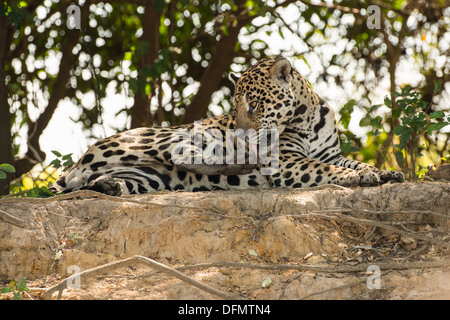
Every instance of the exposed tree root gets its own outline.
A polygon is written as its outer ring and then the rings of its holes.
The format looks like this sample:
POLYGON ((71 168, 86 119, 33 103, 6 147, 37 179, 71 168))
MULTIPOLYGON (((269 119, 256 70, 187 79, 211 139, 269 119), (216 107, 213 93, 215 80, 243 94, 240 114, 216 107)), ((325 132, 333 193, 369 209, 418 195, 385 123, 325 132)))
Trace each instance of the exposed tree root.
POLYGON ((71 276, 62 281, 58 284, 50 288, 45 292, 44 297, 46 299, 51 299, 53 293, 58 290, 58 299, 61 299, 63 290, 67 288, 69 282, 75 277, 90 277, 97 274, 107 272, 111 270, 135 264, 142 264, 147 265, 157 270, 173 276, 193 286, 219 297, 225 299, 235 300, 241 297, 236 296, 201 283, 191 278, 176 270, 156 261, 146 257, 136 255, 129 258, 92 268, 71 276))

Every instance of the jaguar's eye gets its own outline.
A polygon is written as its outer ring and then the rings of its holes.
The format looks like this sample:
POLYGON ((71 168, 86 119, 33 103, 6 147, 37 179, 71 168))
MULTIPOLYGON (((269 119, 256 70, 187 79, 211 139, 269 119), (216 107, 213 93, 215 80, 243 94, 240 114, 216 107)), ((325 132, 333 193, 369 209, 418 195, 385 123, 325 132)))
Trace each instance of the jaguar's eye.
POLYGON ((249 113, 253 113, 256 109, 258 107, 259 103, 258 101, 253 101, 249 103, 249 107, 248 111, 249 113))

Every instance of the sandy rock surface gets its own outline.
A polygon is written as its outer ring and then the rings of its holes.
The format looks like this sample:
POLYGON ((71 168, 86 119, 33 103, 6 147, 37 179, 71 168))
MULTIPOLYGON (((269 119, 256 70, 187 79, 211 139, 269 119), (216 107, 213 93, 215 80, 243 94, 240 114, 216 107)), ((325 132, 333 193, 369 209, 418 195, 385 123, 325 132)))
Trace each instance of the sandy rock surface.
MULTIPOLYGON (((332 186, 293 190, 271 190, 159 193, 118 198, 89 194, 76 194, 78 198, 24 199, 0 199, 0 288, 5 286, 11 281, 26 277, 30 293, 23 298, 42 298, 44 291, 70 275, 71 265, 82 271, 137 255, 147 257, 179 271, 201 283, 245 299, 450 299, 449 227, 450 183, 440 182, 391 184, 370 188, 347 188, 332 186), (370 265, 380 269, 378 288, 372 289, 377 274, 365 272, 370 265), (240 263, 239 268, 225 263, 240 263), (298 266, 307 267, 301 271, 298 266)), ((61 299, 214 299, 218 297, 164 272, 158 272, 148 265, 136 264, 81 279, 80 288, 64 289, 61 299)), ((7 294, 2 294, 0 299, 12 298, 7 294)))

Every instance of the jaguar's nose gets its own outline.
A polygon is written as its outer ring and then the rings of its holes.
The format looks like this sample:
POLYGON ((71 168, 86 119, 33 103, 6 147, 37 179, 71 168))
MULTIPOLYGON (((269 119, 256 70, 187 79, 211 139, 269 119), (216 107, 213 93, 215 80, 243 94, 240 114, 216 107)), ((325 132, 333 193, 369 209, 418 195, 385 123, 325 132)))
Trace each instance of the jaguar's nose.
POLYGON ((252 121, 248 116, 238 114, 236 118, 236 128, 239 129, 246 130, 250 129, 259 130, 259 126, 257 122, 256 121, 252 121))

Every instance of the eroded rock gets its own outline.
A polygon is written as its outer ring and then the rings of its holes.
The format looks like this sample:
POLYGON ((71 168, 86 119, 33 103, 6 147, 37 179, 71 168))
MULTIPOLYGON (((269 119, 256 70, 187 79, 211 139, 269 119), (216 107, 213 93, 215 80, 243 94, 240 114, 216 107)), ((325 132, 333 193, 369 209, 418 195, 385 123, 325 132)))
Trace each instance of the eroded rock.
MULTIPOLYGON (((67 267, 75 265, 83 270, 135 255, 142 255, 173 266, 220 262, 242 262, 265 264, 301 264, 310 263, 334 266, 391 260, 395 261, 418 260, 431 256, 448 260, 450 184, 441 182, 389 184, 378 187, 352 189, 334 186, 292 190, 253 190, 242 192, 224 191, 189 193, 162 193, 116 198, 101 197, 66 200, 46 199, 0 200, 0 210, 23 221, 22 227, 0 219, 0 280, 7 281, 24 277, 33 282, 48 276, 66 276, 67 267), (429 238, 408 238, 387 228, 346 220, 343 215, 380 222, 395 228, 420 232, 429 238), (309 254, 314 258, 307 261, 302 259, 309 254), (423 248, 419 255, 413 251, 423 248), (248 254, 251 249, 257 256, 248 254)), ((276 272, 240 269, 208 268, 191 274, 212 284, 232 288, 245 297, 259 299, 297 299, 314 290, 319 291, 327 286, 338 286, 356 275, 340 274, 338 282, 327 274, 305 273, 305 277, 296 278, 293 271, 276 272), (274 282, 267 288, 262 288, 260 283, 270 274, 274 282)), ((450 284, 442 288, 442 281, 449 281, 448 267, 422 273, 432 278, 429 283, 436 283, 435 287, 428 286, 422 296, 419 289, 411 290, 403 289, 401 281, 396 282, 400 272, 414 273, 418 270, 392 272, 386 281, 395 287, 380 298, 405 298, 411 292, 411 298, 448 296, 450 284)), ((182 283, 169 277, 162 277, 160 287, 167 291, 163 296, 155 290, 142 290, 145 295, 131 294, 133 298, 171 299, 215 298, 194 288, 180 290, 182 283)), ((367 289, 349 289, 344 293, 330 292, 316 298, 345 298, 360 294, 362 298, 379 298, 360 293, 367 289)), ((98 298, 125 298, 125 293, 112 293, 107 287, 96 284, 98 298)), ((75 298, 69 289, 66 298, 75 298)), ((89 297, 91 293, 79 297, 89 297)))

